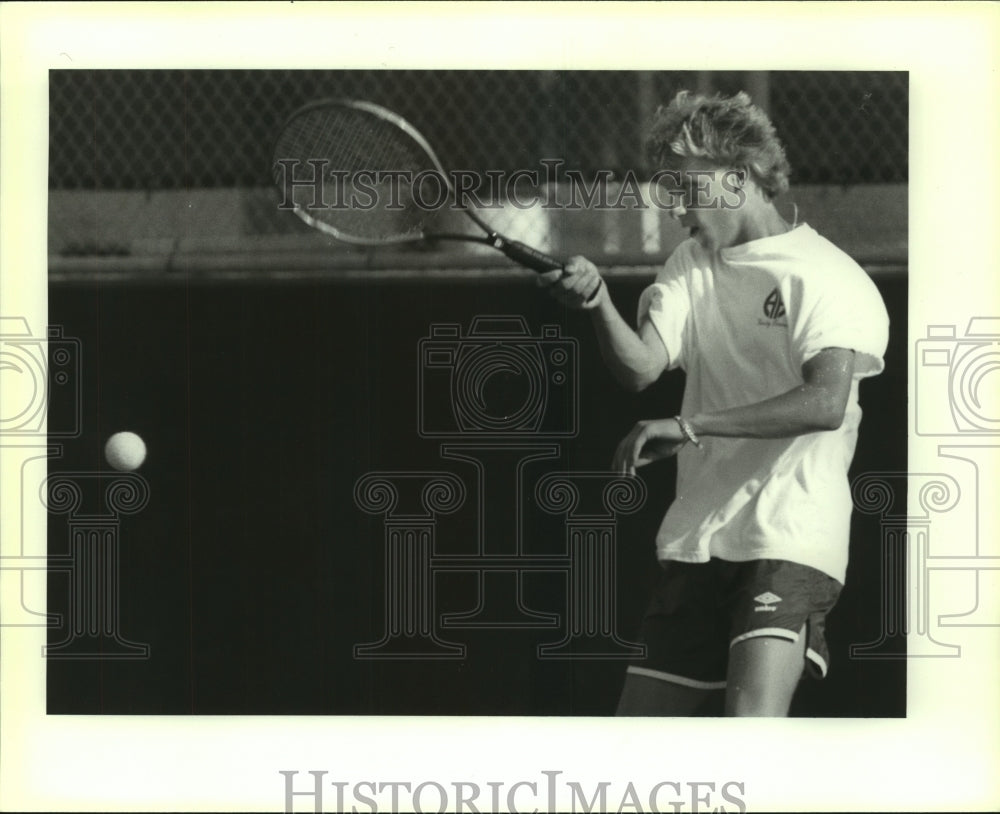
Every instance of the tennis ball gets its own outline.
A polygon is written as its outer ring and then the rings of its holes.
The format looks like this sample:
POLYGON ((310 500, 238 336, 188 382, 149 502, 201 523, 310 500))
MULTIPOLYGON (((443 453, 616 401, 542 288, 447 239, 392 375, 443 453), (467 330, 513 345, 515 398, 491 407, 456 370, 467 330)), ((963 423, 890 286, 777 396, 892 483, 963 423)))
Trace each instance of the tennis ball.
POLYGON ((136 469, 144 462, 146 455, 146 445, 140 436, 132 432, 124 431, 113 434, 107 441, 104 450, 106 459, 113 468, 120 471, 131 471, 136 469))

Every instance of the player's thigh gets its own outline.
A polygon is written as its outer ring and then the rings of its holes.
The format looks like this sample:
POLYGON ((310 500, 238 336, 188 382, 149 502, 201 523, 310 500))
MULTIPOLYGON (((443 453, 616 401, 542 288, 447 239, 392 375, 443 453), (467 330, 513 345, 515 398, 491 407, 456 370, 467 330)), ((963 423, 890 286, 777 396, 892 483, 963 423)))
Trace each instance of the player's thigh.
POLYGON ((627 673, 625 683, 619 701, 616 715, 625 717, 654 716, 691 716, 704 709, 720 691, 687 686, 673 682, 634 673, 627 673))
POLYGON ((806 626, 802 627, 795 641, 782 637, 763 635, 744 639, 731 646, 727 678, 726 714, 736 716, 786 716, 804 669, 807 640, 806 626))
POLYGON ((715 696, 720 714, 722 702, 720 689, 724 688, 728 653, 730 619, 718 605, 717 563, 671 562, 663 564, 660 578, 641 623, 638 638, 644 645, 645 654, 629 666, 618 710, 620 715, 694 715, 707 697, 715 696))

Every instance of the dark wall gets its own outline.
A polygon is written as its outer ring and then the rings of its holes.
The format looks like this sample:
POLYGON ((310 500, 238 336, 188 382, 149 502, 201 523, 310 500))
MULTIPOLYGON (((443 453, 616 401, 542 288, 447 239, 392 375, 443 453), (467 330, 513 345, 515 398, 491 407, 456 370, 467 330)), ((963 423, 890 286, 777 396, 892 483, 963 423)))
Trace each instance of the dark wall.
MULTIPOLYGON (((621 392, 605 372, 586 316, 563 311, 520 278, 499 277, 489 283, 444 281, 178 283, 60 283, 50 289, 50 322, 82 341, 82 436, 66 442, 50 472, 105 469, 101 449, 110 433, 127 428, 144 436, 150 455, 141 472, 152 490, 148 507, 120 523, 121 634, 152 646, 149 660, 49 660, 47 702, 52 713, 195 714, 452 714, 601 715, 612 714, 625 668, 621 660, 538 659, 536 645, 560 639, 561 629, 439 629, 440 616, 473 608, 477 593, 471 574, 438 571, 435 577, 435 627, 444 639, 466 645, 466 658, 440 661, 358 660, 352 647, 381 638, 385 615, 383 517, 363 513, 353 498, 356 481, 368 472, 450 471, 474 488, 472 465, 442 457, 443 438, 420 438, 418 345, 436 323, 456 323, 466 331, 475 315, 522 315, 535 339, 545 324, 578 341, 579 426, 575 438, 520 439, 520 445, 555 444, 558 456, 525 466, 522 510, 525 554, 558 556, 565 548, 563 520, 537 510, 529 486, 548 471, 607 470, 615 445, 636 419, 674 412, 679 405, 683 379, 672 375, 638 397, 621 392)), ((794 712, 817 716, 904 716, 905 662, 850 659, 848 645, 877 640, 881 629, 881 556, 877 518, 855 517, 849 581, 828 625, 833 661, 829 679, 804 686, 794 712)), ((865 417, 854 471, 906 469, 906 277, 902 274, 877 279, 894 321, 886 374, 861 387, 865 417)), ((618 519, 617 627, 624 640, 633 635, 656 572, 652 538, 673 490, 673 464, 668 461, 642 471, 649 495, 644 510, 618 519)), ((456 513, 437 518, 437 554, 467 555, 476 551, 478 513, 471 498, 456 513)), ((500 545, 497 529, 513 529, 515 489, 500 485, 512 461, 497 450, 486 508, 490 545, 500 545)), ((565 575, 541 572, 523 577, 524 603, 535 611, 565 615, 565 575)), ((432 420, 452 396, 439 368, 424 397, 432 420)), ((631 314, 643 283, 629 280, 611 284, 623 313, 631 314)), ((67 613, 66 575, 52 574, 49 587, 50 611, 67 613)), ((545 420, 556 429, 570 421, 567 401, 553 389, 545 420)), ((66 518, 52 517, 49 529, 50 554, 67 552, 66 518)), ((508 380, 516 396, 524 381, 508 380)), ((54 628, 50 642, 67 633, 54 628)))

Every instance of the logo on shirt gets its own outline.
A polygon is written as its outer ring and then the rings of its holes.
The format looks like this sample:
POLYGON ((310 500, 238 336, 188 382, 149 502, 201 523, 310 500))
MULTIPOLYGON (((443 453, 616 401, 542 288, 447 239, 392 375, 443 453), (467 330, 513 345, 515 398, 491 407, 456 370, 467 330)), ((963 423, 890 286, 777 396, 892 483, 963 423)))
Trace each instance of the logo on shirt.
POLYGON ((765 320, 758 319, 758 325, 769 327, 775 326, 782 327, 787 327, 786 311, 784 303, 778 288, 774 288, 766 297, 763 304, 763 313, 766 318, 765 320))
POLYGON ((759 605, 754 608, 755 612, 771 612, 776 611, 776 603, 782 601, 782 598, 771 592, 764 592, 753 599, 759 605))

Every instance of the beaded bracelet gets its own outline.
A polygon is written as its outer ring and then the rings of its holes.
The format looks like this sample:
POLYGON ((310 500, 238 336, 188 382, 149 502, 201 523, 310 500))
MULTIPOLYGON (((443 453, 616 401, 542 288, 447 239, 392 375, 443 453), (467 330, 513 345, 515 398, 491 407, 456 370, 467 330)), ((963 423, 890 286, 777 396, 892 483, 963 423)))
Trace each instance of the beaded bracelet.
POLYGON ((702 443, 693 430, 689 423, 684 418, 679 415, 673 417, 678 424, 685 438, 696 446, 700 448, 702 447, 702 443))

